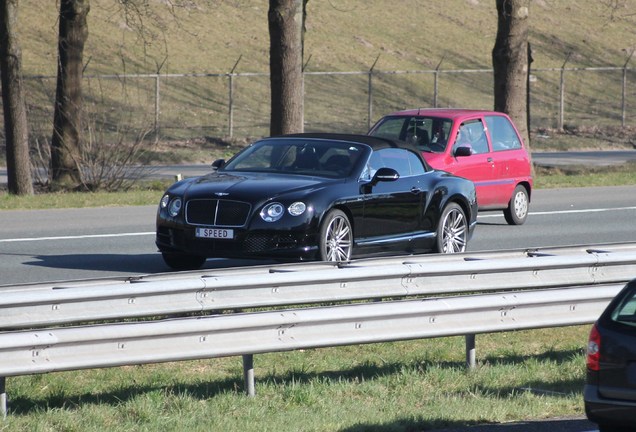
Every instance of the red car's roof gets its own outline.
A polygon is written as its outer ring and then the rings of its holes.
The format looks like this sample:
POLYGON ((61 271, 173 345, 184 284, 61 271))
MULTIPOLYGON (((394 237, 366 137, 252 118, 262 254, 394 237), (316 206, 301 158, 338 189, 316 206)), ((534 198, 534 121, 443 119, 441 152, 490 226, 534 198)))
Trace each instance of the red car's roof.
POLYGON ((454 119, 478 115, 501 115, 505 116, 506 114, 499 112, 487 110, 464 109, 452 108, 416 108, 395 112, 388 115, 393 116, 423 116, 440 117, 454 119))

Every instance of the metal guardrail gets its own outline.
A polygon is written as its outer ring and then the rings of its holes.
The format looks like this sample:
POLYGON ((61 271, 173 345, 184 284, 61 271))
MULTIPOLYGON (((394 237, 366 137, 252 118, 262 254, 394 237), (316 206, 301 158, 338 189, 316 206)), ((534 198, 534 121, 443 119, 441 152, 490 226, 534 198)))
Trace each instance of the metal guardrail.
POLYGON ((104 324, 79 327, 33 330, 0 334, 0 369, 5 376, 196 359, 335 346, 483 333, 511 330, 581 324, 593 321, 623 285, 607 285, 590 289, 586 287, 421 299, 245 313, 128 323, 104 324))
POLYGON ((103 280, 54 284, 30 285, 0 290, 0 329, 25 328, 89 321, 119 319, 221 310, 359 300, 379 298, 558 287, 620 282, 636 276, 636 245, 625 244, 588 247, 540 249, 511 252, 487 252, 437 256, 427 255, 356 261, 347 264, 313 263, 145 276, 127 280, 103 280))
POLYGON ((252 356, 257 353, 457 335, 467 335, 467 363, 474 363, 474 334, 490 332, 592 323, 625 282, 636 276, 636 243, 565 248, 551 248, 517 251, 399 257, 377 260, 362 260, 340 265, 313 263, 156 275, 124 280, 101 280, 11 287, 0 290, 0 368, 0 409, 6 416, 6 395, 2 392, 6 377, 56 371, 243 355, 247 393, 254 394, 252 356), (85 325, 86 322, 140 318, 145 316, 165 316, 159 319, 85 325), (264 307, 275 308, 261 311, 209 314, 214 311, 264 307), (187 318, 169 318, 182 313, 201 313, 187 318), (391 300, 369 302, 360 300, 387 299, 391 300), (75 326, 51 327, 63 323, 75 326))

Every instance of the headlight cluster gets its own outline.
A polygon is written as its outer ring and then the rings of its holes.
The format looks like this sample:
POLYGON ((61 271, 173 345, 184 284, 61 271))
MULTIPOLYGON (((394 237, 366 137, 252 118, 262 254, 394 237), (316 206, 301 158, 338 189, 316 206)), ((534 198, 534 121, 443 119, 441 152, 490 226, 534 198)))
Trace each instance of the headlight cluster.
POLYGON ((168 213, 172 218, 178 215, 181 209, 182 205, 182 199, 178 197, 171 199, 169 195, 167 194, 161 198, 160 205, 161 209, 167 209, 168 213))
MULTIPOLYGON (((260 213, 262 219, 267 222, 273 222, 277 221, 282 218, 285 212, 285 208, 282 204, 277 202, 273 202, 268 204, 264 206, 260 213)), ((287 209, 288 213, 293 216, 300 216, 306 211, 306 207, 305 203, 301 202, 293 202, 287 209)))

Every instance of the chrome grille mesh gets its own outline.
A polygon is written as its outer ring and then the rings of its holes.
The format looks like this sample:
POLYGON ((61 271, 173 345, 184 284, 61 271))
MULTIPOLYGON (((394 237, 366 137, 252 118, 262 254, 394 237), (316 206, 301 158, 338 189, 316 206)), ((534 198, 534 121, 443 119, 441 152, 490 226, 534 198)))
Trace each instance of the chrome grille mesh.
POLYGON ((187 202, 186 207, 186 220, 188 224, 198 225, 219 226, 228 226, 239 227, 245 225, 250 212, 251 206, 249 203, 229 200, 209 199, 195 199, 187 202))

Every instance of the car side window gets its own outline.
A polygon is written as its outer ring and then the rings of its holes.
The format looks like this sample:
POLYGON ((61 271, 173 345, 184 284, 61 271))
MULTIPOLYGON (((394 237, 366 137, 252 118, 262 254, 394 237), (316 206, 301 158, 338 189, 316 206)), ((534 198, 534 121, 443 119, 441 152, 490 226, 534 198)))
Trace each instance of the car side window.
POLYGON ((493 151, 501 151, 521 148, 521 142, 513 126, 507 118, 502 116, 486 116, 486 122, 490 135, 493 148, 493 151))
POLYGON ((401 177, 406 177, 423 174, 426 171, 418 156, 406 149, 392 148, 384 149, 375 152, 380 155, 384 166, 395 169, 401 177))
POLYGON ((480 119, 461 123, 453 149, 454 151, 457 147, 464 146, 469 146, 472 150, 473 154, 489 153, 489 148, 484 126, 480 119))
POLYGON ((419 157, 410 151, 406 151, 410 169, 411 176, 423 175, 426 171, 425 167, 419 157))

